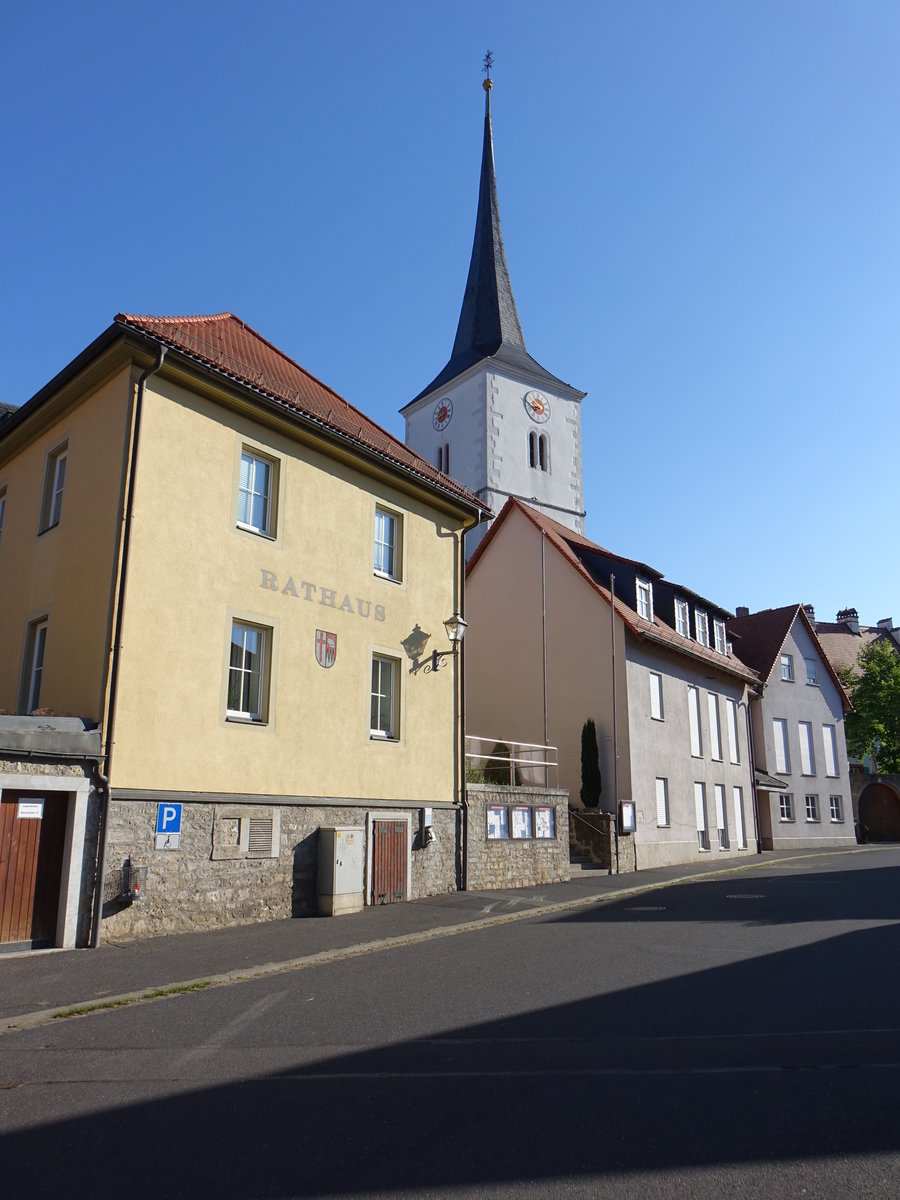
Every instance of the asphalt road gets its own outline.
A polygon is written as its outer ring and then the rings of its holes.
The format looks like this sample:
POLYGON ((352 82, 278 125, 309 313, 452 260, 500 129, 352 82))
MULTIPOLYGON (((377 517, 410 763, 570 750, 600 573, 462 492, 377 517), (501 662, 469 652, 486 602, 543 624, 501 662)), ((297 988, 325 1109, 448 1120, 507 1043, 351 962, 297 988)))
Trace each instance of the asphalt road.
POLYGON ((63 1021, 0 1038, 0 1184, 4 1197, 255 1197, 752 1197, 900 1197, 900 847, 769 864, 733 877, 698 881, 567 913, 472 932, 267 978, 63 1021))

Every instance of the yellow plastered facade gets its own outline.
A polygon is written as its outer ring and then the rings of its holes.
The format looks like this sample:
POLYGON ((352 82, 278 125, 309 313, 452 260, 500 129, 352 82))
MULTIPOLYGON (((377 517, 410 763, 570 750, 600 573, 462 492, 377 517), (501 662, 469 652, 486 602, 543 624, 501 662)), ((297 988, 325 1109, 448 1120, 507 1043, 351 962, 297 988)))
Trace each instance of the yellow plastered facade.
MULTIPOLYGON (((459 671, 449 658, 436 673, 427 668, 432 650, 450 649, 442 622, 461 606, 460 542, 465 513, 347 446, 336 446, 239 394, 203 379, 194 387, 185 370, 166 370, 148 379, 143 399, 122 624, 109 778, 118 794, 148 791, 427 803, 459 799, 459 671), (263 722, 242 722, 226 717, 230 639, 235 619, 267 630, 269 698, 263 722), (244 447, 276 464, 277 514, 271 538, 239 527, 236 518, 240 457, 244 447), (394 740, 370 735, 372 654, 382 654, 397 662, 399 733, 394 740), (401 580, 384 579, 374 569, 375 510, 379 504, 401 520, 401 580), (336 662, 326 669, 315 659, 317 629, 337 634, 336 662)), ((50 613, 41 706, 101 721, 109 682, 109 647, 118 577, 126 455, 138 368, 130 363, 103 386, 84 396, 0 467, 0 488, 7 487, 7 517, 0 544, 4 600, 0 614, 0 708, 17 711, 21 687, 23 634, 35 611, 50 613), (45 459, 60 438, 70 441, 63 514, 58 528, 37 536, 45 459)))

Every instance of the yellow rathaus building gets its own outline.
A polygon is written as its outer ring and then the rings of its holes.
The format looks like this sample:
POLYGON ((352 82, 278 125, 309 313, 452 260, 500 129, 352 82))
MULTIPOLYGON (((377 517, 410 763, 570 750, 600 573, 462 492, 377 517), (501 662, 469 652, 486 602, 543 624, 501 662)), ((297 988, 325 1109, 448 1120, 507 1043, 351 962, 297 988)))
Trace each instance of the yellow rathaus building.
POLYGON ((459 887, 463 740, 457 618, 463 615, 464 533, 483 517, 484 503, 390 435, 230 313, 190 318, 119 317, 35 398, 0 418, 0 836, 12 857, 0 875, 0 943, 95 945, 102 931, 132 936, 301 914, 324 904, 325 910, 417 897, 459 887))

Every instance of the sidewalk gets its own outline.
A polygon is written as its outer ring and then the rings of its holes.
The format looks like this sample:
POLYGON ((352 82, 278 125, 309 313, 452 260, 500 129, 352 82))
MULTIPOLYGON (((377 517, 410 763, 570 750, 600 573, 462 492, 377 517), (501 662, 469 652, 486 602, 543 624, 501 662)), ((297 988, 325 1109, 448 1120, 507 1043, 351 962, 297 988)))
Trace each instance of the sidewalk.
POLYGON ((120 943, 104 943, 97 949, 34 952, 0 957, 0 1034, 12 1027, 44 1023, 56 1010, 108 1001, 115 997, 136 998, 137 993, 203 981, 221 984, 292 969, 353 953, 373 952, 399 942, 450 935, 485 926, 641 893, 666 885, 764 868, 780 862, 820 856, 818 851, 780 851, 742 858, 683 865, 612 876, 599 871, 576 873, 572 881, 535 888, 453 893, 412 902, 365 908, 362 912, 338 917, 313 917, 276 921, 120 943))

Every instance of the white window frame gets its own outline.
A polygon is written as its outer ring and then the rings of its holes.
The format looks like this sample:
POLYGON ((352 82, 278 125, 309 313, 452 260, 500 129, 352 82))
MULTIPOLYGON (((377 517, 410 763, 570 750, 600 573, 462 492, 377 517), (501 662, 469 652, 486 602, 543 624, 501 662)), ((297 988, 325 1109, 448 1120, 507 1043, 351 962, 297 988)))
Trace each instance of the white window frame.
POLYGON ((730 698, 726 698, 728 740, 729 744, 729 761, 735 765, 741 765, 739 732, 737 720, 737 702, 730 698))
POLYGON ((794 674, 793 659, 793 655, 789 653, 782 653, 780 656, 780 669, 782 681, 793 682, 795 678, 794 674))
POLYGON ((687 601, 676 598, 675 603, 675 614, 676 632, 680 635, 690 639, 690 607, 687 601))
POLYGON ((658 721, 663 721, 665 717, 663 687, 663 680, 661 674, 650 671, 650 700, 651 718, 658 721))
POLYGON ((735 819, 735 826, 738 845, 738 849, 747 849, 746 829, 743 806, 743 792, 742 787, 734 785, 732 789, 733 795, 733 803, 735 819))
POLYGON ((371 658, 369 705, 369 732, 372 739, 395 742, 400 740, 400 660, 385 653, 373 651, 371 658), (386 722, 383 705, 387 699, 390 716, 386 722))
POLYGON ((839 795, 831 795, 829 798, 830 816, 831 823, 844 823, 843 797, 839 795))
POLYGON ((706 788, 704 782, 694 782, 695 815, 700 852, 710 851, 706 805, 706 788))
POLYGON ((809 777, 815 776, 816 772, 814 748, 813 743, 812 722, 798 721, 798 734, 800 747, 801 775, 809 777))
POLYGON ((730 845, 725 798, 725 788, 723 784, 714 784, 714 796, 719 846, 719 850, 725 851, 730 849, 730 845))
POLYGON ((722 655, 727 655, 727 639, 725 622, 715 618, 713 623, 714 629, 715 650, 722 655))
POLYGON ((670 819, 668 793, 668 782, 667 778, 657 777, 655 781, 656 795, 657 828, 668 828, 670 825, 670 819))
POLYGON ((806 669, 806 682, 808 686, 818 686, 817 677, 817 669, 816 660, 804 657, 804 661, 806 669))
POLYGON ((652 584, 648 581, 637 577, 636 584, 636 609, 638 616, 649 622, 653 622, 653 593, 652 584))
POLYGON ((69 443, 67 439, 50 450, 46 459, 39 532, 43 533, 57 526, 61 519, 67 469, 67 463, 69 443))
POLYGON ((835 726, 830 724, 822 724, 825 771, 826 778, 839 778, 836 731, 835 726))
POLYGON ((403 578, 403 560, 404 522, 403 515, 390 507, 376 503, 375 512, 374 539, 373 549, 374 555, 373 568, 375 576, 399 583, 403 578), (385 568, 385 556, 390 556, 389 566, 385 568), (386 535, 389 528, 393 533, 386 535))
POLYGON ((806 794, 805 799, 806 821, 809 823, 820 823, 820 814, 818 796, 817 794, 806 794))
POLYGON ((696 640, 699 645, 709 648, 710 644, 708 614, 701 610, 695 610, 695 620, 696 640))
POLYGON ((688 684, 688 702, 691 750, 691 757, 701 758, 703 754, 702 732, 700 718, 700 701, 699 688, 688 684))
POLYGON ((788 792, 779 793, 779 805, 780 821, 784 823, 794 823, 795 819, 795 815, 793 801, 793 794, 788 792))
POLYGON ((269 701, 273 628, 238 618, 233 618, 229 629, 228 664, 226 683, 226 720, 255 724, 267 724, 269 716, 269 701), (256 634, 260 642, 257 652, 258 664, 256 668, 247 665, 247 634, 256 634), (239 679, 239 707, 233 707, 230 703, 232 696, 232 683, 235 678, 239 679), (256 678, 256 706, 252 704, 250 697, 254 675, 256 678), (237 665, 234 661, 234 649, 240 645, 241 660, 237 665), (235 639, 235 633, 241 634, 240 644, 235 639))
POLYGON ((708 710, 710 733, 710 748, 711 758, 715 761, 722 761, 723 756, 718 694, 708 691, 708 710))
POLYGON ((787 720, 782 718, 772 718, 775 760, 775 774, 791 774, 790 750, 789 746, 787 720))
POLYGON ((240 449, 236 523, 238 528, 274 540, 276 533, 278 482, 278 461, 262 453, 251 445, 243 444, 240 449), (256 498, 262 498, 265 511, 263 520, 259 523, 252 518, 256 498), (260 470, 265 471, 265 483, 263 488, 259 488, 257 476, 260 470), (243 481, 245 460, 249 465, 249 477, 247 487, 243 481))
POLYGON ((26 628, 22 681, 20 691, 20 710, 25 716, 40 708, 40 699, 45 661, 49 616, 45 615, 29 622, 26 628))

